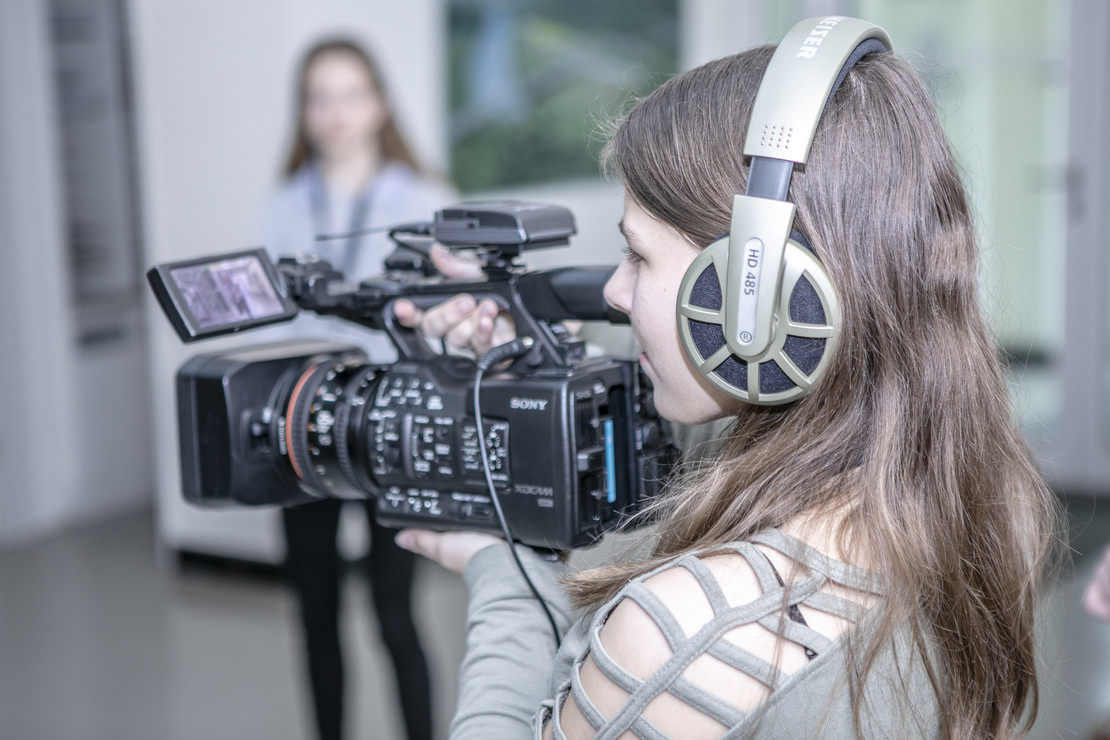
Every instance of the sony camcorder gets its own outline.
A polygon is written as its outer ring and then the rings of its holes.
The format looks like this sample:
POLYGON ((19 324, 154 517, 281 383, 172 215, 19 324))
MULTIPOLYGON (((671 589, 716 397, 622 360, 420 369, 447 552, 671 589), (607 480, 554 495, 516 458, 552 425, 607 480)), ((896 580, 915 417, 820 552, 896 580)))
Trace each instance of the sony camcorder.
POLYGON ((642 501, 656 493, 677 454, 653 406, 649 385, 634 361, 587 357, 583 343, 563 328, 564 320, 624 320, 603 302, 602 288, 613 268, 569 268, 530 272, 517 262, 524 249, 563 245, 575 231, 573 215, 562 207, 511 202, 464 203, 438 212, 431 223, 399 226, 389 233, 397 247, 382 275, 352 287, 329 263, 311 258, 272 260, 260 249, 154 266, 147 277, 167 317, 185 342, 290 320, 301 310, 333 316, 388 334, 398 351, 398 361, 382 364, 357 347, 321 340, 300 340, 196 355, 177 374, 177 405, 184 498, 197 505, 289 505, 315 498, 377 498, 377 520, 388 526, 499 530, 488 486, 493 485, 514 538, 528 545, 559 550, 586 545, 639 510, 642 501), (527 352, 480 381, 480 418, 475 408, 476 361, 436 351, 425 337, 397 322, 393 304, 403 297, 426 309, 462 292, 493 300, 513 318, 518 336, 532 338, 527 352), (474 250, 486 266, 484 280, 444 281, 433 273, 425 248, 432 242, 474 250))

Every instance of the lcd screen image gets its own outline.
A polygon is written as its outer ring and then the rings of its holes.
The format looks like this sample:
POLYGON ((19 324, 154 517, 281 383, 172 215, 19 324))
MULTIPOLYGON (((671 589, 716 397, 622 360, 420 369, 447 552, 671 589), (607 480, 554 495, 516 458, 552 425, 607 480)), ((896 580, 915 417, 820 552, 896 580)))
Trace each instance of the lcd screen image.
POLYGON ((227 260, 173 269, 171 276, 189 311, 194 317, 198 327, 204 328, 280 315, 284 308, 264 268, 255 256, 245 256, 227 260))

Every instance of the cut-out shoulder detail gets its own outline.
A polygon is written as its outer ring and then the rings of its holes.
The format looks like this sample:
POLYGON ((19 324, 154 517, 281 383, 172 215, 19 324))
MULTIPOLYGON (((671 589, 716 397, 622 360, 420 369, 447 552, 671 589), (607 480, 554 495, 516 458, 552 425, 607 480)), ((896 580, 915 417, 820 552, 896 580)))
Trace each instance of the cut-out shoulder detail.
POLYGON ((645 738, 729 738, 757 708, 788 680, 799 678, 875 603, 881 592, 877 576, 831 558, 778 530, 767 530, 747 542, 683 556, 634 581, 595 615, 588 634, 589 648, 574 664, 568 684, 554 703, 551 720, 552 737, 645 738), (797 607, 805 620, 789 619, 790 607, 797 607))

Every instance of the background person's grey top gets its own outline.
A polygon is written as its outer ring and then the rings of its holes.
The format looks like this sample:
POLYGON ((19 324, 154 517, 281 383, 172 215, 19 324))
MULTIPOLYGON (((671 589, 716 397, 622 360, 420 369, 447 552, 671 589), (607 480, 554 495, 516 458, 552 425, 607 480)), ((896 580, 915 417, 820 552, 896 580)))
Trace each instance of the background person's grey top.
MULTIPOLYGON (((403 163, 387 162, 359 193, 341 197, 326 193, 318 169, 309 161, 277 187, 263 202, 258 215, 255 238, 275 258, 314 253, 343 272, 346 280, 353 284, 382 272, 384 260, 395 248, 385 231, 356 238, 316 242, 315 237, 321 234, 345 234, 360 229, 387 227, 405 223, 430 221, 437 210, 459 201, 458 194, 444 181, 419 174, 403 163)), ((323 317, 302 313, 290 326, 269 330, 271 339, 307 336, 320 336, 337 341, 346 341, 365 348, 374 362, 390 362, 396 359, 395 349, 385 336, 332 317, 323 317)))
MULTIPOLYGON (((548 623, 515 568, 505 546, 488 547, 474 556, 463 574, 469 589, 467 653, 460 671, 459 701, 450 734, 451 740, 540 738, 545 722, 552 721, 554 738, 563 738, 558 712, 569 693, 598 732, 597 737, 615 739, 626 731, 654 740, 668 737, 640 716, 657 694, 668 692, 728 728, 721 737, 858 738, 853 719, 842 638, 829 638, 799 622, 780 617, 785 589, 788 602, 848 618, 857 630, 870 630, 882 604, 869 610, 843 595, 845 589, 871 594, 878 592, 874 575, 832 559, 775 529, 728 548, 746 560, 761 584, 763 595, 747 604, 730 606, 708 566, 696 555, 684 556, 629 584, 611 602, 569 628, 557 656, 548 623), (675 656, 647 680, 635 679, 606 655, 598 636, 609 614, 624 599, 632 599, 654 620, 672 647, 675 656), (644 581, 670 568, 685 568, 698 582, 715 614, 710 622, 689 638, 644 581), (683 677, 683 669, 706 653, 765 684, 772 693, 757 709, 746 712, 683 677), (777 633, 781 624, 785 637, 817 654, 794 673, 776 670, 767 662, 723 638, 729 630, 755 621, 777 633), (589 655, 605 675, 631 694, 623 707, 607 721, 596 711, 578 680, 579 671, 589 655), (756 544, 783 554, 808 568, 808 573, 782 587, 772 565, 756 544)), ((867 681, 861 716, 863 738, 938 738, 940 709, 923 667, 903 631, 894 641, 883 651, 867 681)), ((558 581, 566 567, 543 561, 522 547, 521 556, 563 630, 574 617, 558 581)))

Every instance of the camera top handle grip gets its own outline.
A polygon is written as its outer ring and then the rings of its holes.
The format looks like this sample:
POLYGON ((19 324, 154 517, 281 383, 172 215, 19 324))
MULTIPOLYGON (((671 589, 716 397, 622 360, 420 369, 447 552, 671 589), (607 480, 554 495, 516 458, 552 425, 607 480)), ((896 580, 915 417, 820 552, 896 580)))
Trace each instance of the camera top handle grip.
POLYGON ((394 305, 399 298, 410 300, 421 310, 427 310, 458 294, 468 293, 478 301, 491 299, 512 317, 518 336, 530 335, 535 342, 532 350, 520 360, 533 368, 566 368, 578 357, 579 347, 561 340, 549 324, 569 320, 602 320, 616 323, 627 322, 627 317, 607 306, 602 296, 603 285, 614 269, 610 266, 567 268, 511 275, 486 281, 460 281, 406 286, 396 295, 385 301, 374 323, 387 332, 403 357, 411 359, 430 357, 437 354, 418 331, 402 326, 397 320, 394 305))

